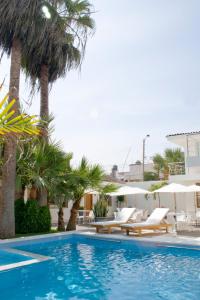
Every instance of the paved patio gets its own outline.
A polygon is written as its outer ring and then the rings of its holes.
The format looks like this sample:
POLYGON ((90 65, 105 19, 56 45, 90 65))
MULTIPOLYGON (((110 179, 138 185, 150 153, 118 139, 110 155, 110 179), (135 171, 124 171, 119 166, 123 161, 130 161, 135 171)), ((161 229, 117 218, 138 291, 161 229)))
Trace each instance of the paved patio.
POLYGON ((138 237, 131 234, 128 236, 124 233, 122 233, 120 229, 115 228, 112 233, 113 234, 102 233, 98 234, 95 232, 95 228, 89 226, 79 225, 78 224, 76 233, 78 233, 90 235, 99 237, 119 239, 125 240, 124 239, 143 241, 146 241, 158 243, 176 244, 177 245, 200 246, 200 231, 188 232, 179 232, 178 234, 174 232, 167 233, 163 233, 157 232, 158 233, 149 232, 145 232, 144 236, 138 237))
POLYGON ((119 229, 115 228, 111 234, 105 233, 96 233, 95 228, 90 226, 82 225, 77 225, 77 230, 75 231, 56 233, 45 234, 41 235, 27 236, 6 240, 0 240, 0 248, 13 243, 21 241, 28 241, 41 239, 62 238, 65 236, 72 234, 79 234, 89 236, 95 238, 100 238, 112 240, 119 240, 123 242, 123 240, 135 241, 148 242, 159 244, 167 244, 169 247, 171 244, 182 247, 192 246, 196 246, 200 247, 200 231, 190 232, 182 232, 178 233, 172 232, 168 233, 164 233, 156 232, 158 233, 151 232, 147 232, 142 236, 138 237, 131 234, 128 236, 119 229))

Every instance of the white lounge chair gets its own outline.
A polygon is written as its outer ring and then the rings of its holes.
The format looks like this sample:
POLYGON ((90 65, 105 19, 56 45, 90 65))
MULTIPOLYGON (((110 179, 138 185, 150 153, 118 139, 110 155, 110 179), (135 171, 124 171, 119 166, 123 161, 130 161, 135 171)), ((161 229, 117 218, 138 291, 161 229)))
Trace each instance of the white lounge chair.
POLYGON ((164 223, 163 221, 169 210, 168 208, 156 208, 152 213, 147 219, 145 222, 129 224, 125 224, 121 225, 122 230, 125 230, 128 236, 130 231, 137 233, 140 236, 142 234, 142 230, 158 230, 165 229, 167 233, 168 231, 168 229, 171 224, 164 223))
POLYGON ((96 227, 96 231, 98 234, 100 230, 108 231, 108 233, 111 233, 112 228, 116 227, 120 227, 121 224, 127 223, 136 210, 136 208, 122 208, 122 209, 117 215, 115 219, 111 221, 99 222, 97 222, 91 223, 91 226, 96 227))
POLYGON ((143 210, 137 210, 132 216, 129 220, 129 223, 137 223, 142 221, 143 214, 143 210))

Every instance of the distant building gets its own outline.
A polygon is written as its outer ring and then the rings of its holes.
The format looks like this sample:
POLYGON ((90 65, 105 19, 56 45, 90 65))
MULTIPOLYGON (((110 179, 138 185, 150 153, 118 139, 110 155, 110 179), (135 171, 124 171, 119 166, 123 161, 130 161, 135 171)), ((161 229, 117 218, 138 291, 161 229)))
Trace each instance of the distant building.
MULTIPOLYGON (((115 166, 113 166, 111 174, 111 176, 113 176, 112 173, 113 174, 117 177, 113 177, 113 179, 116 178, 121 181, 128 182, 138 181, 142 181, 143 179, 143 169, 141 161, 136 161, 136 163, 134 164, 130 164, 129 167, 129 171, 125 172, 119 172, 117 167, 117 172, 115 166)), ((145 172, 155 172, 153 163, 146 163, 144 167, 145 172)))
POLYGON ((112 167, 111 176, 113 179, 117 179, 118 177, 118 167, 119 166, 115 165, 112 167))

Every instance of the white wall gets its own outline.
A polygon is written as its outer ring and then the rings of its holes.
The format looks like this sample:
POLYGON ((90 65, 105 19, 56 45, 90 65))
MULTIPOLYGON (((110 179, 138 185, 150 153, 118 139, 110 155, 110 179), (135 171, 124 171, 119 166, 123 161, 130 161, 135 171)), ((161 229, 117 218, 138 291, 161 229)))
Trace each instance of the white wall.
MULTIPOLYGON (((56 206, 52 205, 50 206, 51 220, 52 225, 56 225, 57 227, 58 219, 58 208, 56 206)), ((64 214, 64 219, 65 223, 67 223, 69 219, 71 210, 73 203, 72 201, 69 201, 68 206, 68 208, 63 208, 64 214)))

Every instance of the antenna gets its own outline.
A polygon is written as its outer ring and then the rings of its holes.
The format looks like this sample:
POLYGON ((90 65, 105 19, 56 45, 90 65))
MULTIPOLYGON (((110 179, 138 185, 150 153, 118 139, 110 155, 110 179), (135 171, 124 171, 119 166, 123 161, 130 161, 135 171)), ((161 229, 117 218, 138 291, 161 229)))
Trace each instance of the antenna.
POLYGON ((132 146, 131 146, 128 151, 123 165, 123 170, 122 168, 123 172, 126 165, 128 158, 132 149, 132 146))

